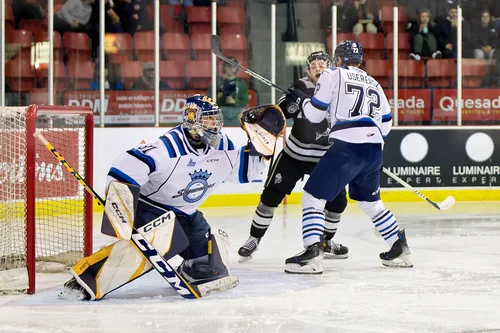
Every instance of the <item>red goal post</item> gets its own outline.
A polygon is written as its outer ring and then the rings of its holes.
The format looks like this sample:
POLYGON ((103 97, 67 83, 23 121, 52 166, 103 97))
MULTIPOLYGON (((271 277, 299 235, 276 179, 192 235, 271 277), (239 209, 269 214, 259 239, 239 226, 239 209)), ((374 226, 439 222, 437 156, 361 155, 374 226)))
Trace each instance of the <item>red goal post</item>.
POLYGON ((69 268, 84 256, 90 255, 92 251, 93 198, 83 188, 32 134, 38 129, 83 177, 92 187, 93 179, 93 142, 94 122, 92 110, 88 108, 31 105, 27 107, 0 107, 0 292, 13 292, 26 291, 30 294, 35 293, 36 279, 36 272, 59 271, 69 268))

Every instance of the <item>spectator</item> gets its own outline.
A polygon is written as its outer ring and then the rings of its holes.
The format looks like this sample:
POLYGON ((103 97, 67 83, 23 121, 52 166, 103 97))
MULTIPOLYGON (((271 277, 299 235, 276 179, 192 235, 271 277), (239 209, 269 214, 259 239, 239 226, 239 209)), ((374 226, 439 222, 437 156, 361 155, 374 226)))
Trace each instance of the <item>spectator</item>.
POLYGON ((92 12, 92 5, 96 0, 67 0, 64 4, 62 8, 58 11, 54 17, 54 30, 55 30, 62 34, 69 31, 74 32, 82 32, 89 33, 91 28, 88 24, 90 20, 92 12))
MULTIPOLYGON (((347 25, 346 17, 344 13, 345 12, 346 4, 348 0, 333 0, 333 3, 330 4, 332 7, 333 5, 337 6, 337 32, 350 32, 352 27, 347 25)), ((323 30, 327 31, 328 34, 331 34, 332 14, 331 6, 325 9, 327 10, 323 10, 321 16, 321 26, 323 30)))
POLYGON ((22 19, 31 19, 35 20, 40 19, 44 19, 45 17, 46 11, 44 7, 47 3, 47 1, 44 2, 40 0, 15 0, 12 4, 12 8, 14 17, 17 25, 22 19))
POLYGON ((147 10, 147 4, 145 0, 118 0, 115 2, 115 6, 114 10, 120 19, 123 30, 133 35, 135 32, 142 31, 149 31, 153 30, 153 22, 152 18, 149 18, 147 10))
POLYGON ((193 0, 168 0, 168 4, 171 5, 177 5, 182 4, 184 7, 193 6, 193 0))
MULTIPOLYGON (((143 66, 143 75, 135 81, 133 88, 135 90, 154 90, 155 83, 154 78, 155 80, 155 72, 154 70, 155 68, 153 63, 145 63, 143 66)), ((168 87, 165 83, 160 80, 160 90, 168 89, 168 87)))
MULTIPOLYGON (((109 68, 105 67, 104 76, 105 74, 105 84, 104 86, 106 90, 123 90, 124 88, 121 81, 119 79, 116 74, 117 74, 116 70, 112 70, 110 75, 108 75, 108 69, 109 68)), ((93 78, 90 83, 90 88, 93 90, 99 90, 100 84, 100 80, 99 69, 100 65, 98 61, 97 63, 96 61, 94 74, 93 78)))
POLYGON ((427 9, 421 9, 419 15, 419 20, 417 24, 409 23, 409 38, 412 52, 409 56, 416 60, 419 60, 423 57, 441 58, 442 56, 441 52, 437 50, 437 42, 436 35, 439 33, 437 24, 431 20, 431 12, 427 9))
POLYGON ((489 10, 483 10, 481 13, 481 22, 476 26, 472 29, 471 36, 471 40, 473 44, 474 50, 474 58, 485 59, 489 59, 493 58, 493 54, 498 45, 499 36, 494 24, 491 20, 491 16, 489 10))
POLYGON ((378 18, 378 11, 373 0, 354 0, 354 3, 350 3, 346 5, 345 12, 346 19, 348 25, 356 36, 363 32, 374 33, 378 33, 380 26, 380 21, 378 18))
MULTIPOLYGON (((248 104, 248 88, 243 80, 236 77, 238 70, 238 68, 224 62, 223 69, 223 76, 218 79, 217 103, 219 106, 223 106, 246 107, 248 104)), ((238 62, 235 57, 229 56, 233 61, 238 62)), ((208 95, 211 96, 211 92, 212 88, 210 87, 208 91, 208 95)))
MULTIPOLYGON (((444 58, 456 58, 457 54, 457 8, 451 7, 448 11, 448 15, 439 25, 438 46, 444 58)), ((472 55, 469 50, 467 42, 469 41, 470 31, 468 23, 462 19, 462 25, 463 45, 464 43, 463 51, 464 49, 463 56, 466 57, 471 57, 472 55)))

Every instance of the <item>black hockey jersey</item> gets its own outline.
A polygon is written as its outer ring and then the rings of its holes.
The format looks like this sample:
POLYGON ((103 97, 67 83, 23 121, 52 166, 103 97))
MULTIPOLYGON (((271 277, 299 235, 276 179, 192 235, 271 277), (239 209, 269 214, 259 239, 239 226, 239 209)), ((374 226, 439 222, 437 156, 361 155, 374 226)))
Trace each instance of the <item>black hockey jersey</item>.
MULTIPOLYGON (((309 122, 302 112, 293 108, 289 108, 285 103, 285 94, 279 99, 278 104, 287 118, 294 118, 294 121, 291 132, 286 141, 284 151, 292 157, 298 160, 312 162, 318 162, 320 158, 324 155, 330 146, 328 138, 330 132, 329 117, 318 123, 313 123, 309 122)), ((310 96, 314 96, 315 85, 309 78, 305 77, 296 81, 293 87, 302 91, 310 96)))

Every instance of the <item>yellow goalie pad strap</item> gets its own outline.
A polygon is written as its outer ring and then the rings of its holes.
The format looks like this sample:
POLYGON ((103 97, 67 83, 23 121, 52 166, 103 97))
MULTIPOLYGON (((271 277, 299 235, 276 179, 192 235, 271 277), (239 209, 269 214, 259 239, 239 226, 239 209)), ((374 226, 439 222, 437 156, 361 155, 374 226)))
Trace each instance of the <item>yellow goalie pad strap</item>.
MULTIPOLYGON (((96 300, 100 299, 110 292, 139 277, 150 270, 152 266, 143 256, 130 241, 124 240, 120 240, 83 259, 71 269, 71 273, 77 280, 87 291, 91 296, 91 300, 96 300)), ((143 235, 163 255, 169 250, 172 238, 175 222, 175 218, 171 218, 143 235)))

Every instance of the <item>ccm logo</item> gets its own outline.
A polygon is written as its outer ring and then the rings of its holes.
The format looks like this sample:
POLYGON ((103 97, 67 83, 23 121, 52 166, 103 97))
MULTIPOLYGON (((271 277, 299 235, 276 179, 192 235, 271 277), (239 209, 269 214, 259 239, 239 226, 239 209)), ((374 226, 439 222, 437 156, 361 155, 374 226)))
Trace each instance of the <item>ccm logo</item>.
POLYGON ((217 159, 208 159, 207 161, 208 163, 212 162, 216 162, 219 160, 217 159))
POLYGON ((158 227, 170 220, 171 218, 170 214, 166 215, 164 215, 150 222, 143 227, 142 230, 144 233, 148 233, 150 231, 157 228, 158 227))
POLYGON ((128 223, 127 221, 119 209, 117 204, 116 203, 112 203, 111 206, 113 207, 116 214, 120 219, 122 223, 128 223))

